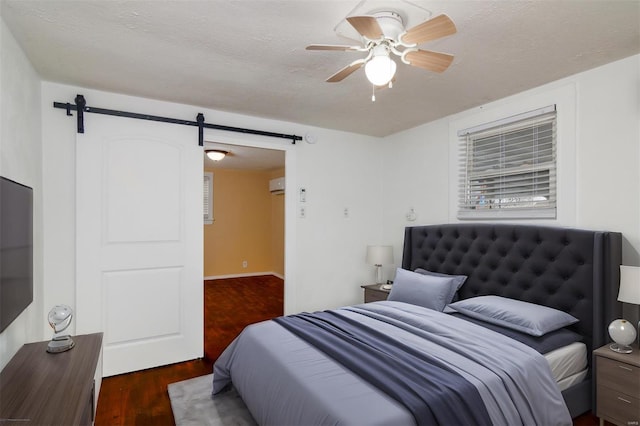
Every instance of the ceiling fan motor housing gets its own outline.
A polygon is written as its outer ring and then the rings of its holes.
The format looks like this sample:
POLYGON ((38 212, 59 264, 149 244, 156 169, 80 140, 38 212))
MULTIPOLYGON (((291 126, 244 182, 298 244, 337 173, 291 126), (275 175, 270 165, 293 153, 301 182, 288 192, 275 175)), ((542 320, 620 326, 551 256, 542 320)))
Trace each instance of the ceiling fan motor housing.
POLYGON ((400 14, 396 12, 392 11, 379 11, 371 14, 371 16, 374 16, 383 32, 385 38, 395 41, 399 41, 399 35, 405 31, 403 20, 400 14))

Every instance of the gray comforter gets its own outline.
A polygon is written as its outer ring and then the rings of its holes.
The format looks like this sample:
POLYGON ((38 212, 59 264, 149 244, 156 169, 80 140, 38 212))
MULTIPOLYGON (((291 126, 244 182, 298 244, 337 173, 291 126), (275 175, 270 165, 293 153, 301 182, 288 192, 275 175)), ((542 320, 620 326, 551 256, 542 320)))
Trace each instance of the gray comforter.
MULTIPOLYGON (((257 421, 261 425, 315 425, 319 424, 370 425, 410 425, 416 423, 407 408, 271 320, 247 327, 219 358, 214 367, 213 394, 220 393, 232 383, 257 421)), ((494 425, 572 425, 571 418, 544 357, 529 347, 485 328, 442 313, 403 303, 386 301, 340 309, 341 314, 368 325, 445 362, 477 388, 494 425)))

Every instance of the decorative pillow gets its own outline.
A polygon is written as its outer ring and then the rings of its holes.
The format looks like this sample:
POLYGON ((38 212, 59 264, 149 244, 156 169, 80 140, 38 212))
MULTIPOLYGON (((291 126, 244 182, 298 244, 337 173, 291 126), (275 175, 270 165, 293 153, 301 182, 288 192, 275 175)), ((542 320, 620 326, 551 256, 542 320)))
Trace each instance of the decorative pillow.
POLYGON ((447 277, 454 278, 454 281, 457 287, 453 297, 451 301, 455 301, 459 300, 458 294, 457 292, 462 286, 468 277, 464 275, 451 275, 440 273, 424 270, 426 269, 418 268, 414 271, 421 274, 441 277, 447 277))
POLYGON ((552 308, 498 296, 480 296, 463 300, 450 304, 449 307, 470 317, 516 330, 534 336, 541 336, 551 331, 576 323, 578 319, 564 312, 552 308))
POLYGON ((450 303, 457 288, 453 278, 431 276, 420 274, 399 268, 397 268, 396 274, 393 285, 387 300, 403 302, 421 306, 438 311, 442 311, 447 304, 450 303))
POLYGON ((456 285, 456 291, 460 289, 468 277, 464 275, 451 275, 429 271, 421 268, 416 268, 415 272, 423 275, 427 275, 439 277, 444 277, 453 278, 456 285))
POLYGON ((564 328, 549 332, 542 336, 537 337, 508 328, 469 317, 461 313, 453 311, 452 315, 456 317, 476 324, 492 330, 525 344, 542 354, 545 354, 556 349, 566 346, 573 343, 583 341, 583 337, 579 334, 564 328))

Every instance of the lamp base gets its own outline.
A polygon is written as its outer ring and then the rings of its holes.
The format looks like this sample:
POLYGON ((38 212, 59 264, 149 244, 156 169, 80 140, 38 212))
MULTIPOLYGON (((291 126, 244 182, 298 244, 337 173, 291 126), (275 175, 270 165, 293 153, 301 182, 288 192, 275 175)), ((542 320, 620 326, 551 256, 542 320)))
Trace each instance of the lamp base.
POLYGON ((609 347, 611 350, 618 353, 627 354, 632 352, 632 350, 631 346, 618 344, 619 343, 612 343, 609 347))
POLYGON ((71 349, 75 346, 75 342, 72 340, 70 336, 64 336, 61 338, 55 338, 50 341, 47 347, 47 352, 52 353, 58 353, 66 351, 71 349))
POLYGON ((382 265, 380 264, 376 264, 376 284, 383 284, 382 269, 382 265))

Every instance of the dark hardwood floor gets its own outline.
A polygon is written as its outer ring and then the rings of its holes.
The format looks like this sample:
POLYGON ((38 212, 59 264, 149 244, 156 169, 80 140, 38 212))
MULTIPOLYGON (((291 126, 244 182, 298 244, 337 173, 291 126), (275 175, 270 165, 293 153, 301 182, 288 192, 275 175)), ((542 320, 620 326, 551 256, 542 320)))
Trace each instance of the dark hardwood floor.
POLYGON ((147 425, 152 426, 173 425, 174 421, 167 390, 168 384, 211 373, 213 363, 227 346, 242 330, 246 325, 279 316, 283 314, 283 300, 284 288, 282 280, 274 276, 260 276, 254 277, 238 278, 204 281, 204 336, 205 358, 111 377, 103 379, 98 403, 95 426, 147 425))
MULTIPOLYGON (((152 426, 175 425, 167 391, 168 384, 211 373, 213 363, 225 348, 246 325, 282 315, 283 311, 283 280, 272 276, 239 278, 205 281, 205 328, 205 358, 111 377, 103 379, 98 404, 95 426, 147 425, 152 426)), ((574 420, 574 426, 596 426, 599 420, 590 413, 574 420)))
POLYGON ((167 389, 168 384, 211 373, 213 362, 205 359, 201 359, 105 378, 103 379, 99 397, 95 422, 95 426, 143 425, 147 426, 166 425, 175 425, 167 389))
POLYGON ((215 361, 228 345, 247 325, 283 315, 284 293, 283 280, 274 276, 258 276, 217 280, 211 281, 205 281, 205 311, 204 316, 205 320, 205 358, 215 361))

